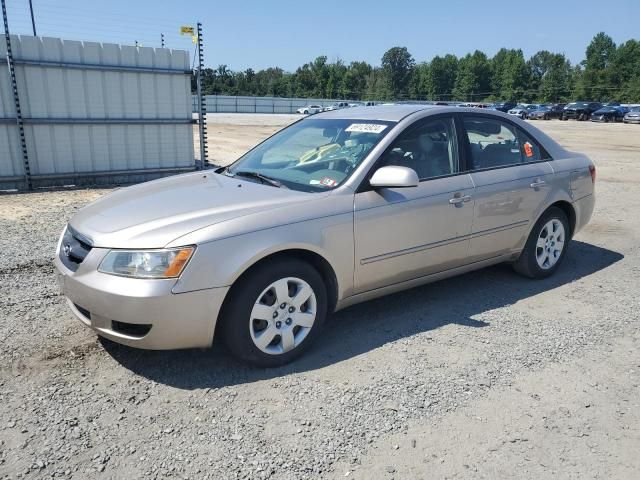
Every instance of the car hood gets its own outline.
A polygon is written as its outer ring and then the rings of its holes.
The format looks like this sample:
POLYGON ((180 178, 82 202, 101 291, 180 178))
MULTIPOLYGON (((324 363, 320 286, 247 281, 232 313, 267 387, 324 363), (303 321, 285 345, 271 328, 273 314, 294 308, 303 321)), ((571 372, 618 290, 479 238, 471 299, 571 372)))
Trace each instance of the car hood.
POLYGON ((229 177, 209 171, 174 176, 121 189, 103 197, 81 209, 69 222, 73 228, 90 239, 95 247, 114 248, 162 248, 177 238, 199 229, 239 217, 312 201, 330 193, 305 193, 229 177))

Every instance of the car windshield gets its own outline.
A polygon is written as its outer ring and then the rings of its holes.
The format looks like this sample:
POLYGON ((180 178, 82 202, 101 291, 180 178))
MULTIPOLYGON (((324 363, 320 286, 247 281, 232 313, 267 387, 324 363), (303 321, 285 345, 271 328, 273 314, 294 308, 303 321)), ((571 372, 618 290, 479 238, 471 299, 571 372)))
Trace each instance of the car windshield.
POLYGON ((635 106, 637 107, 633 107, 629 110, 632 112, 640 112, 640 106, 635 106))
POLYGON ((250 151, 223 172, 227 175, 243 177, 250 175, 257 181, 267 178, 291 189, 310 192, 325 191, 336 187, 345 181, 371 150, 391 129, 396 122, 341 119, 307 119, 293 124, 277 133, 250 151))

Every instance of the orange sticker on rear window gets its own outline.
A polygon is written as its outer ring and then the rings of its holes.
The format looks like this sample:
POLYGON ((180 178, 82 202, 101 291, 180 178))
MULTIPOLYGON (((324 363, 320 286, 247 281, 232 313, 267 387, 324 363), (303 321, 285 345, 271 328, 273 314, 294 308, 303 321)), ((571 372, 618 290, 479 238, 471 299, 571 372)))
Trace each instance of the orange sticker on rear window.
POLYGON ((534 154, 532 147, 532 146, 529 142, 525 142, 524 145, 524 149, 526 157, 532 157, 534 154))

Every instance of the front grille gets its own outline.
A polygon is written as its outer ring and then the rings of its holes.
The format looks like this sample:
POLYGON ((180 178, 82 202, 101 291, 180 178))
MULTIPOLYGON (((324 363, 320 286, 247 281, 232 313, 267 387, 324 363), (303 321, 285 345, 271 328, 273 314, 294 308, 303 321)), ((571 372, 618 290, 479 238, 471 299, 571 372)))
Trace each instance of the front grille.
POLYGON ((63 264, 70 270, 75 272, 80 264, 81 264, 92 249, 91 240, 77 232, 70 226, 67 226, 60 246, 59 257, 63 264))

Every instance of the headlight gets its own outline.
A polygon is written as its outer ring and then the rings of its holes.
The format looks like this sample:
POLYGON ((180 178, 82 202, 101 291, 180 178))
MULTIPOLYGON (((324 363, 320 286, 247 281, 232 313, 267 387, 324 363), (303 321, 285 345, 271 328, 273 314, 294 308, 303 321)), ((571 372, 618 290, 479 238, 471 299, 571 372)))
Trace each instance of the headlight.
POLYGON ((159 250, 112 250, 108 253, 99 266, 98 271, 109 274, 137 278, 159 279, 166 278, 174 278, 180 276, 196 248, 191 246, 182 248, 159 250))

